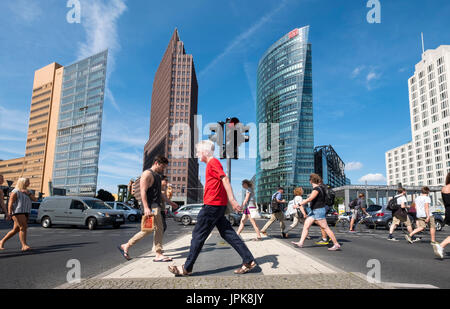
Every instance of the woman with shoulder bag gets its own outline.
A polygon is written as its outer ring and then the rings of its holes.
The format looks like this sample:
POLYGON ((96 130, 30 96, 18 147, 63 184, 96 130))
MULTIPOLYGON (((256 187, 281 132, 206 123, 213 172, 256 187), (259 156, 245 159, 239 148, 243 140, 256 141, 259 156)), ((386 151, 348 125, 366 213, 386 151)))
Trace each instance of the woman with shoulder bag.
POLYGON ((27 244, 27 237, 28 219, 31 212, 32 206, 32 201, 38 201, 31 193, 27 188, 29 187, 30 183, 29 179, 25 178, 20 178, 17 183, 17 187, 13 190, 9 201, 8 214, 14 221, 14 226, 12 230, 0 241, 0 250, 4 250, 4 243, 14 236, 19 232, 20 241, 22 245, 22 251, 24 252, 32 250, 27 244))
POLYGON ((258 210, 255 199, 255 195, 253 189, 253 183, 247 179, 242 182, 242 186, 246 192, 245 198, 242 206, 244 210, 243 214, 237 234, 240 235, 244 228, 246 221, 249 219, 257 235, 256 241, 261 241, 262 237, 261 236, 260 231, 255 221, 255 217, 257 216, 258 210))

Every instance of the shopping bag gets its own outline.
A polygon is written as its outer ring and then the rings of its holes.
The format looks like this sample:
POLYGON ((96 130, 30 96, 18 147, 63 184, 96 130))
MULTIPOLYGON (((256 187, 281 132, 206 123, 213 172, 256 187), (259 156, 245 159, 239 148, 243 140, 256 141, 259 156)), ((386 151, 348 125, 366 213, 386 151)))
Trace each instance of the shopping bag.
POLYGON ((258 210, 257 208, 249 208, 251 218, 254 219, 261 219, 261 215, 258 210))
POLYGON ((155 217, 153 215, 151 216, 143 216, 142 218, 141 227, 141 231, 144 232, 153 232, 155 229, 155 220, 154 222, 155 217))
POLYGON ((292 215, 296 214, 297 213, 297 209, 294 209, 295 204, 294 203, 290 203, 288 206, 288 208, 286 212, 286 214, 291 216, 292 215))

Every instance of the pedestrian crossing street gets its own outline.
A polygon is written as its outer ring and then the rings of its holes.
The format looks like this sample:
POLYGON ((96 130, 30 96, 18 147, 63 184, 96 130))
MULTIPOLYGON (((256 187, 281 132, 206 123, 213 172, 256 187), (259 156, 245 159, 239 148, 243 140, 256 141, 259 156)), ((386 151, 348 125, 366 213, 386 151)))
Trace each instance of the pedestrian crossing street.
MULTIPOLYGON (((253 233, 245 233, 241 235, 249 249, 255 257, 260 269, 254 275, 283 275, 306 274, 335 274, 341 272, 329 266, 320 263, 283 242, 279 239, 271 238, 264 238, 263 241, 253 241, 257 235, 253 233)), ((150 252, 138 257, 131 261, 108 273, 97 277, 99 279, 120 279, 161 278, 168 278, 173 276, 168 270, 168 266, 174 264, 178 266, 183 265, 188 255, 191 239, 191 235, 185 235, 169 243, 164 246, 164 254, 174 259, 173 263, 156 263, 152 261, 156 254, 150 252)), ((218 233, 213 233, 206 242, 194 268, 194 273, 206 274, 209 276, 214 276, 233 275, 232 270, 239 268, 242 262, 237 252, 221 239, 218 233)))

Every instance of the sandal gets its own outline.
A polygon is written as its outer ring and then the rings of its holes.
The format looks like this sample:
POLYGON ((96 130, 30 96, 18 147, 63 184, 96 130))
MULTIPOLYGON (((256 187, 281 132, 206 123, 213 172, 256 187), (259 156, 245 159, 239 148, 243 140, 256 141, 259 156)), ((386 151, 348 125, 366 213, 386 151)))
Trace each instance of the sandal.
POLYGON ((291 242, 291 244, 292 244, 297 248, 303 248, 303 245, 299 245, 299 244, 295 242, 291 242))
POLYGON ((172 262, 173 260, 173 259, 169 257, 166 257, 162 259, 154 259, 153 262, 172 262))
POLYGON ((185 269, 183 264, 182 266, 182 274, 180 271, 177 266, 168 266, 169 271, 177 277, 182 276, 191 276, 192 274, 192 272, 187 272, 185 269))
POLYGON ((122 256, 128 261, 132 260, 131 259, 127 252, 124 251, 121 246, 119 246, 117 247, 119 251, 120 251, 122 256))
POLYGON ((233 272, 236 274, 245 274, 249 272, 254 269, 257 265, 255 261, 254 261, 249 264, 244 264, 237 270, 233 272))

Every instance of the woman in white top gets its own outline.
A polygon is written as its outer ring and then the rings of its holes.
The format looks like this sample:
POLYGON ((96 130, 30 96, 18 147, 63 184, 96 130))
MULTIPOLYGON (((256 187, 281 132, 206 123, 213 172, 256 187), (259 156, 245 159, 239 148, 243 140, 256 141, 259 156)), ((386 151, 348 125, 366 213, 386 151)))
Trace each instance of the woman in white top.
POLYGON ((245 199, 242 206, 243 210, 243 214, 237 234, 240 235, 244 228, 246 222, 249 219, 257 235, 256 241, 260 241, 262 239, 261 236, 260 231, 255 221, 251 216, 251 209, 258 211, 255 199, 255 195, 253 189, 253 183, 247 179, 242 182, 242 186, 246 191, 245 199))
MULTIPOLYGON (((295 209, 300 209, 300 205, 303 201, 302 195, 304 194, 303 188, 299 187, 294 190, 294 197, 295 195, 293 207, 295 209)), ((297 226, 300 222, 300 217, 297 211, 293 214, 294 217, 293 224, 289 226, 284 230, 285 236, 287 239, 288 237, 288 233, 297 226)), ((302 217, 305 218, 305 212, 302 217)))
POLYGON ((22 251, 28 251, 32 249, 27 245, 27 238, 28 218, 32 208, 32 201, 38 201, 28 190, 30 183, 29 179, 25 178, 20 178, 17 183, 16 187, 13 191, 10 198, 9 203, 8 212, 8 216, 12 218, 14 222, 14 226, 12 230, 0 241, 0 250, 4 250, 4 243, 18 233, 19 233, 20 241, 22 245, 22 251))

